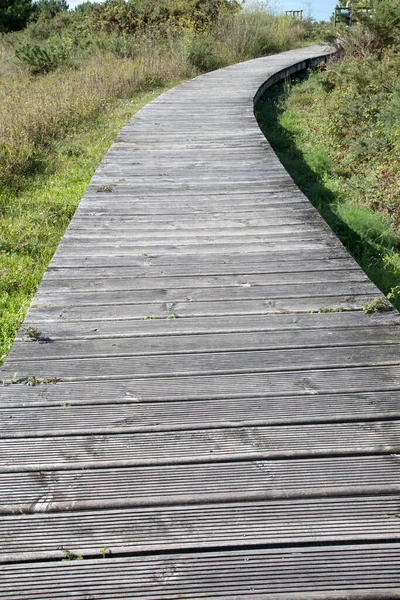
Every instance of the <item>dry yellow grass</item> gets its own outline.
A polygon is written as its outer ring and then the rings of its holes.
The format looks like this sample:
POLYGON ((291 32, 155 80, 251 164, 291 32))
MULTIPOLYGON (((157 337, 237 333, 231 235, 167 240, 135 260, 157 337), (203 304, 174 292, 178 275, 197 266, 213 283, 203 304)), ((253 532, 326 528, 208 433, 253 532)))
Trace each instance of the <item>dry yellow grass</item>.
POLYGON ((74 130, 84 121, 94 118, 111 103, 120 98, 130 98, 142 88, 151 86, 153 81, 158 84, 167 79, 176 80, 180 74, 180 65, 174 64, 167 57, 153 54, 140 61, 119 58, 109 55, 92 58, 76 70, 60 70, 41 77, 35 77, 24 75, 8 82, 4 82, 0 89, 0 180, 6 185, 12 182, 23 173, 34 171, 34 163, 42 161, 50 147, 52 141, 74 130), (166 58, 170 68, 166 69, 166 58))

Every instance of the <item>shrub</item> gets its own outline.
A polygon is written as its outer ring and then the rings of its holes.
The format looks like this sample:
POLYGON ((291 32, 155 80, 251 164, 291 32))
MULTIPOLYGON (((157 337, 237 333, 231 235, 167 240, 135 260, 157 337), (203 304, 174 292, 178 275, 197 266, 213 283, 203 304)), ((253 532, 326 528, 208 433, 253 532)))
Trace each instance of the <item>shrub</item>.
POLYGON ((98 4, 91 10, 94 28, 101 31, 133 34, 140 30, 150 29, 160 31, 178 30, 184 28, 196 31, 204 31, 217 20, 220 15, 232 14, 239 11, 242 6, 235 0, 159 0, 155 2, 151 0, 108 0, 103 4, 98 4))
POLYGON ((51 19, 55 17, 59 13, 68 11, 69 7, 66 0, 36 0, 34 7, 36 15, 41 15, 47 18, 51 19))
POLYGON ((34 12, 34 8, 32 0, 1 0, 0 5, 0 32, 7 32, 19 30, 24 28, 34 12))
POLYGON ((119 57, 132 59, 138 56, 140 43, 137 37, 128 35, 117 35, 113 33, 105 36, 99 36, 93 40, 93 44, 102 49, 110 52, 119 57))
POLYGON ((35 44, 28 42, 22 42, 15 47, 15 55, 22 63, 28 67, 30 72, 35 75, 40 74, 46 74, 56 69, 67 62, 69 58, 69 53, 67 48, 58 39, 58 43, 51 42, 45 42, 41 44, 35 44))
POLYGON ((192 39, 189 50, 188 57, 191 64, 200 71, 208 71, 216 69, 220 64, 215 51, 215 46, 213 38, 210 35, 204 34, 196 36, 192 39))
POLYGON ((360 58, 364 58, 371 54, 375 55, 379 60, 383 57, 386 51, 392 47, 397 48, 400 42, 400 0, 375 0, 372 4, 372 12, 365 12, 360 8, 355 7, 355 12, 358 22, 356 26, 344 29, 341 34, 341 43, 347 55, 360 58))

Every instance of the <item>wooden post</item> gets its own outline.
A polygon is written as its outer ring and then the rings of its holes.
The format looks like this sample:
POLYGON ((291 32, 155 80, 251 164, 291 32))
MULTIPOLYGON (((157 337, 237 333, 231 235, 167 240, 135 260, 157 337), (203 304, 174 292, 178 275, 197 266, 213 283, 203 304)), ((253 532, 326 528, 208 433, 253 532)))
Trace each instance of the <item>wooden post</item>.
POLYGON ((341 7, 337 6, 335 9, 335 26, 339 23, 344 23, 347 25, 351 25, 352 19, 352 8, 348 7, 341 7))
POLYGON ((288 16, 292 18, 296 18, 302 20, 303 18, 303 10, 285 10, 286 16, 288 16))
POLYGON ((341 7, 337 6, 335 9, 335 26, 339 23, 344 23, 350 26, 357 21, 357 11, 358 13, 362 12, 367 14, 372 12, 372 7, 367 7, 359 8, 355 11, 353 7, 350 6, 346 7, 341 7))

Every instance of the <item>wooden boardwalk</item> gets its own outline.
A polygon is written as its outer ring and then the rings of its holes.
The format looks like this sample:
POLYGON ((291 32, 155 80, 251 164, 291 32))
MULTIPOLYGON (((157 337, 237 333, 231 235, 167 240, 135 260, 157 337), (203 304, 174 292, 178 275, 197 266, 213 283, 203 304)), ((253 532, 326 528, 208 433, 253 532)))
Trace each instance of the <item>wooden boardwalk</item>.
POLYGON ((7 381, 0 391, 0 600, 200 600, 332 600, 400 598, 400 321, 397 311, 366 316, 361 307, 380 295, 286 173, 258 128, 253 115, 253 96, 268 77, 324 53, 321 47, 311 47, 237 65, 192 80, 151 102, 124 128, 97 171, 51 263, 1 374, 7 381), (81 554, 85 560, 62 560, 81 554))

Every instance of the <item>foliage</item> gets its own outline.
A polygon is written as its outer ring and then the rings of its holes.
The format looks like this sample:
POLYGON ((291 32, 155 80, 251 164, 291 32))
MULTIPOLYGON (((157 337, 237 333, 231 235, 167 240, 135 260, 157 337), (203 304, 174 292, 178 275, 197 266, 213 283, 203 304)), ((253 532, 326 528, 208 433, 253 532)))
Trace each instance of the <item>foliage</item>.
POLYGON ((192 38, 191 44, 190 45, 188 57, 191 64, 201 71, 209 71, 218 68, 219 64, 218 56, 216 56, 214 40, 210 35, 203 34, 192 38))
POLYGON ((382 54, 372 52, 365 57, 353 56, 352 47, 343 61, 332 61, 322 68, 313 70, 305 80, 288 87, 285 94, 276 96, 277 92, 266 103, 267 108, 260 110, 266 133, 285 165, 297 182, 369 275, 396 306, 400 307, 400 294, 394 292, 400 280, 400 127, 400 56, 388 45, 382 54))
POLYGON ((133 34, 140 30, 149 29, 164 31, 173 29, 178 30, 184 28, 192 29, 198 31, 203 31, 212 24, 216 22, 221 15, 232 14, 238 12, 242 6, 235 0, 159 0, 155 2, 151 0, 108 0, 103 4, 96 5, 92 11, 93 23, 94 28, 101 31, 133 34))
POLYGON ((35 9, 35 15, 44 17, 49 19, 53 18, 60 13, 68 11, 69 7, 66 0, 36 0, 34 7, 35 9))
MULTIPOLYGON (((371 6, 371 0, 354 0, 351 5, 353 9, 358 10, 356 9, 370 8, 371 6)), ((348 3, 348 0, 340 0, 337 6, 346 7, 348 3)))
POLYGON ((58 43, 48 41, 41 44, 35 44, 28 42, 23 42, 15 46, 15 55, 22 63, 28 66, 30 72, 35 75, 48 73, 56 69, 67 62, 69 55, 67 47, 58 41, 58 43))
POLYGON ((400 0, 382 0, 373 2, 373 15, 361 11, 357 12, 357 16, 360 23, 360 32, 367 42, 369 47, 369 51, 381 58, 386 49, 398 46, 400 39, 400 0))
POLYGON ((377 313, 382 312, 386 312, 392 310, 392 305, 383 298, 377 297, 372 300, 369 304, 362 306, 364 313, 369 314, 377 313))
POLYGON ((0 0, 0 32, 7 32, 19 30, 24 28, 34 12, 34 8, 32 0, 0 0))
MULTIPOLYGON (((62 139, 53 144, 44 172, 25 180, 25 187, 18 190, 7 188, 0 191, 0 361, 4 359, 52 255, 57 246, 94 171, 120 129, 129 117, 159 93, 153 92, 135 95, 134 100, 124 100, 110 105, 107 112, 97 110, 92 118, 88 117, 66 131, 62 139)), ((33 327, 22 333, 34 340, 42 340, 40 332, 33 327)), ((35 95, 32 101, 36 102, 39 97, 35 95)), ((48 93, 52 90, 49 84, 48 93)))
POLYGON ((342 29, 337 37, 347 56, 352 56, 358 58, 363 58, 372 54, 381 60, 387 50, 391 48, 398 48, 400 43, 400 0, 375 0, 370 3, 372 11, 368 12, 364 11, 361 4, 355 4, 353 10, 357 21, 357 25, 350 28, 346 27, 342 29))

